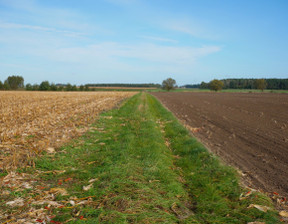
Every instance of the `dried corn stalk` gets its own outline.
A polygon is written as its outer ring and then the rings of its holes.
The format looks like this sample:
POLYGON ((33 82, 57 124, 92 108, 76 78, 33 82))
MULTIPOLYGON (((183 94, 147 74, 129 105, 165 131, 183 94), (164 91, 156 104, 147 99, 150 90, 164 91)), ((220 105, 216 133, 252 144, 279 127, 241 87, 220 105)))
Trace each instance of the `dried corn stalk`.
POLYGON ((23 165, 33 165, 33 157, 49 147, 58 147, 65 142, 74 137, 78 136, 87 131, 88 127, 95 119, 101 111, 111 109, 120 101, 136 93, 130 92, 11 92, 0 92, 0 169, 10 170, 23 165))

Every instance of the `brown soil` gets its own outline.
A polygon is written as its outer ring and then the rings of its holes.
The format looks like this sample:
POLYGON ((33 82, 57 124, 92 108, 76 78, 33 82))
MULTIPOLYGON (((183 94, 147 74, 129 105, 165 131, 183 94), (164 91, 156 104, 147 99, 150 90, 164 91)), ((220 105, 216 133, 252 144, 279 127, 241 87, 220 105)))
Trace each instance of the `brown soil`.
POLYGON ((153 93, 164 105, 178 117, 205 146, 227 163, 235 166, 242 171, 246 184, 266 192, 288 196, 288 94, 284 94, 220 93, 153 93))

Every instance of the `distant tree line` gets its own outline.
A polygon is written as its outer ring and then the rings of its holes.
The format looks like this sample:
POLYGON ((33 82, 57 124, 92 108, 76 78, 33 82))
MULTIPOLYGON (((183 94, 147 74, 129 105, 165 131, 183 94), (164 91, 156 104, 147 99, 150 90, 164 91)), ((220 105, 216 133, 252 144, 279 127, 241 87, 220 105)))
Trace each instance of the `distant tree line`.
POLYGON ((21 76, 9 76, 4 82, 0 81, 0 90, 24 90, 24 89, 28 91, 94 91, 98 90, 90 87, 124 87, 130 88, 128 87, 141 88, 159 88, 162 86, 159 84, 155 84, 151 83, 147 84, 97 84, 89 84, 77 86, 69 83, 67 84, 61 84, 49 83, 49 81, 44 81, 39 84, 33 84, 27 83, 29 84, 24 85, 24 78, 21 76))
MULTIPOLYGON (((224 79, 220 81, 222 81, 224 85, 223 84, 223 89, 262 89, 265 85, 264 89, 284 90, 288 90, 288 79, 224 79), (264 81, 260 81, 264 83, 259 83, 259 80, 265 80, 264 81), (262 84, 261 86, 259 85, 262 84)), ((199 85, 201 89, 210 89, 209 85, 210 83, 203 82, 199 85)))
POLYGON ((130 87, 137 88, 161 88, 161 85, 159 84, 150 83, 146 84, 147 83, 141 84, 131 84, 117 83, 111 84, 105 83, 103 84, 86 84, 90 87, 128 87, 132 88, 130 87))
MULTIPOLYGON (((122 83, 106 84, 87 84, 78 86, 69 84, 59 84, 49 83, 49 81, 44 81, 39 84, 33 84, 33 85, 29 83, 24 86, 24 78, 21 76, 10 76, 3 82, 0 81, 0 90, 21 90, 25 89, 29 91, 90 91, 97 90, 90 87, 118 87, 127 88, 131 87, 136 88, 161 88, 169 89, 168 87, 172 85, 173 87, 172 89, 176 87, 176 83, 170 83, 168 79, 163 81, 162 85, 158 84, 151 83, 143 84, 126 84, 122 83)), ((181 86, 187 88, 192 88, 209 89, 217 91, 222 89, 261 89, 262 91, 266 88, 267 89, 282 90, 288 90, 288 79, 224 79, 222 80, 217 80, 216 87, 215 86, 215 82, 213 79, 210 83, 202 82, 201 84, 187 85, 181 86)))
POLYGON ((51 84, 47 81, 42 81, 40 85, 36 84, 33 85, 29 84, 26 85, 26 90, 31 91, 93 91, 98 90, 93 88, 94 87, 122 87, 126 88, 124 87, 130 88, 128 87, 141 88, 159 88, 160 86, 161 85, 153 84, 90 84, 82 85, 78 86, 69 84, 57 84, 51 83, 51 84))
POLYGON ((180 86, 183 88, 200 88, 200 84, 186 84, 188 85, 180 86))
POLYGON ((80 85, 79 87, 75 85, 71 85, 70 83, 66 84, 59 84, 49 83, 49 81, 44 81, 39 84, 41 85, 36 84, 32 85, 28 83, 25 88, 28 91, 88 91, 90 90, 88 85, 80 85))

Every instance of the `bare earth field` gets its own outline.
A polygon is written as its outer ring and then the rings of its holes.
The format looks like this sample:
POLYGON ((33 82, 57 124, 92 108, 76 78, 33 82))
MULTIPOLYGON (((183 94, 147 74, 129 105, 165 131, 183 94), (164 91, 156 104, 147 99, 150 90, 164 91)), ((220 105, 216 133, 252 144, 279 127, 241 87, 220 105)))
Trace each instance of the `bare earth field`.
POLYGON ((94 122, 98 114, 103 111, 111 109, 117 105, 122 100, 135 94, 132 92, 30 92, 2 91, 0 94, 0 170, 9 170, 24 165, 33 165, 33 156, 44 150, 52 150, 72 138, 80 135, 84 132, 88 130, 90 124, 94 122))
POLYGON ((246 184, 272 194, 279 195, 288 196, 288 94, 268 94, 234 93, 153 93, 166 107, 176 115, 205 146, 227 163, 237 167, 241 170, 246 184))

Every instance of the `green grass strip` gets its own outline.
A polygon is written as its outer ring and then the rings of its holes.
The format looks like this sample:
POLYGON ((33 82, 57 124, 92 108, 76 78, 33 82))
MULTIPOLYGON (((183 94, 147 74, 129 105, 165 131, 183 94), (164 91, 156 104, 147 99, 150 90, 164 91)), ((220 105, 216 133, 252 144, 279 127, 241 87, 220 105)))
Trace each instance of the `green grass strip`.
POLYGON ((140 93, 125 102, 122 107, 102 114, 91 131, 81 138, 64 147, 53 157, 45 156, 36 162, 36 168, 44 171, 59 170, 66 170, 65 174, 50 173, 42 174, 42 178, 50 188, 58 186, 59 180, 72 179, 69 183, 64 181, 61 187, 68 190, 69 196, 57 196, 57 201, 70 201, 71 197, 83 198, 92 196, 94 201, 84 206, 74 206, 54 209, 51 213, 55 215, 54 221, 64 222, 73 218, 69 223, 245 223, 255 221, 263 221, 267 223, 277 223, 277 216, 275 211, 262 212, 254 208, 246 208, 251 204, 256 204, 272 206, 269 199, 259 194, 254 194, 247 199, 240 201, 239 197, 242 191, 239 186, 236 172, 231 168, 221 165, 217 158, 208 153, 206 149, 194 139, 172 114, 165 109, 154 97, 146 93, 140 93), (88 186, 91 179, 95 180, 89 190, 84 191, 82 186, 88 186))
POLYGON ((198 220, 203 223, 241 223, 254 222, 277 223, 279 222, 275 211, 263 212, 256 209, 246 209, 252 204, 274 207, 269 198, 259 193, 255 193, 249 198, 240 201, 239 197, 244 189, 241 189, 237 173, 235 169, 221 164, 217 158, 207 151, 207 149, 194 138, 192 138, 188 131, 179 123, 172 113, 168 112, 162 105, 151 96, 148 96, 152 112, 164 125, 164 136, 169 142, 174 155, 177 155, 174 163, 180 170, 186 181, 185 185, 186 189, 190 196, 193 209, 198 220))

